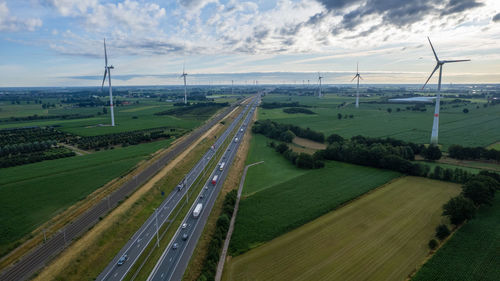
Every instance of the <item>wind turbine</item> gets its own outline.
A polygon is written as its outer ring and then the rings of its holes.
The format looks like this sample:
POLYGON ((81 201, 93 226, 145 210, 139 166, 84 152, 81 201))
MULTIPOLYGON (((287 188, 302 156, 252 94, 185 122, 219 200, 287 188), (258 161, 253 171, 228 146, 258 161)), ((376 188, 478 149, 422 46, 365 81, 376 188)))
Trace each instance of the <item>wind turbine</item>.
POLYGON ((184 83, 184 104, 187 104, 187 93, 186 78, 188 74, 185 71, 185 66, 183 63, 183 72, 181 76, 179 77, 183 77, 184 83))
POLYGON ((324 77, 321 76, 319 72, 318 73, 319 89, 318 93, 318 97, 320 98, 322 97, 321 88, 321 84, 322 86, 321 82, 324 77))
POLYGON ((108 66, 107 54, 106 47, 105 38, 104 40, 104 44, 105 62, 105 70, 103 79, 102 83, 102 87, 101 90, 103 90, 104 82, 105 84, 106 77, 108 74, 109 88, 110 105, 111 119, 111 126, 115 126, 114 115, 113 98, 112 94, 111 77, 111 72, 110 70, 115 68, 111 65, 112 66, 108 66))
POLYGON ((231 80, 232 84, 231 90, 231 94, 234 95, 234 80, 231 80))
POLYGON ((356 74, 352 80, 351 81, 351 82, 355 79, 357 78, 357 83, 356 98, 356 102, 355 107, 358 108, 359 108, 359 79, 365 80, 360 76, 359 71, 359 65, 357 62, 357 70, 356 74))
POLYGON ((466 61, 470 61, 470 59, 460 60, 439 60, 439 59, 434 49, 429 37, 427 37, 436 60, 436 66, 423 86, 422 91, 426 85, 433 75, 439 67, 439 72, 438 89, 436 101, 435 106, 435 110, 431 137, 430 144, 438 144, 439 119, 440 103, 441 79, 442 81, 442 68, 445 63, 462 62, 466 61))

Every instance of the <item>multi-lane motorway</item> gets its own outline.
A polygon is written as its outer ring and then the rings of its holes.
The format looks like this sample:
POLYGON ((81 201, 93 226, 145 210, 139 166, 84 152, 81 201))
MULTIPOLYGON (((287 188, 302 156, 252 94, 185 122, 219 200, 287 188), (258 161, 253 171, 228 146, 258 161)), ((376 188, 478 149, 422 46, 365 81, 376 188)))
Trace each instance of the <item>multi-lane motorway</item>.
MULTIPOLYGON (((122 280, 127 274, 152 240, 157 238, 157 229, 162 227, 179 203, 184 202, 183 198, 195 181, 203 172, 208 164, 243 117, 250 111, 254 110, 252 106, 247 106, 235 119, 221 136, 217 140, 213 147, 209 149, 179 184, 182 188, 173 190, 133 236, 98 277, 97 280, 122 280), (126 255, 127 259, 120 265, 118 265, 118 260, 126 255)), ((234 141, 231 141, 229 146, 232 147, 234 141)), ((241 134, 240 129, 236 134, 241 134)))
POLYGON ((24 280, 30 277, 34 272, 42 267, 75 239, 94 225, 105 215, 150 178, 154 175, 168 163, 183 151, 236 107, 239 103, 235 103, 189 135, 171 150, 151 165, 126 182, 105 199, 97 203, 74 221, 58 231, 48 238, 46 243, 42 244, 27 254, 13 265, 0 272, 0 281, 24 280))
POLYGON ((225 151, 219 164, 215 167, 200 193, 175 234, 148 278, 149 281, 181 280, 199 238, 202 232, 218 194, 222 186, 242 139, 248 125, 253 115, 257 101, 255 100, 250 106, 250 110, 245 119, 225 151), (193 211, 198 204, 202 204, 201 213, 195 217, 193 211), (225 164, 222 170, 219 166, 223 161, 225 164), (213 181, 216 176, 217 180, 213 181))

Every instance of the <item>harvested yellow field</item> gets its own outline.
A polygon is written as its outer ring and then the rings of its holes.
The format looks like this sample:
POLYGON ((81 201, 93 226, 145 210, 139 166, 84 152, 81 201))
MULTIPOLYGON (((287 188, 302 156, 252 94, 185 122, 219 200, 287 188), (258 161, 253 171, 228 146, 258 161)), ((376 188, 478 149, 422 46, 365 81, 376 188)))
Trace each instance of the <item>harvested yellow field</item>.
POLYGON ((415 177, 404 177, 376 190, 337 210, 329 213, 307 224, 246 253, 231 259, 226 266, 223 280, 318 280, 403 280, 422 263, 429 251, 427 244, 434 234, 436 226, 442 222, 442 205, 452 197, 460 194, 460 187, 456 184, 415 177))

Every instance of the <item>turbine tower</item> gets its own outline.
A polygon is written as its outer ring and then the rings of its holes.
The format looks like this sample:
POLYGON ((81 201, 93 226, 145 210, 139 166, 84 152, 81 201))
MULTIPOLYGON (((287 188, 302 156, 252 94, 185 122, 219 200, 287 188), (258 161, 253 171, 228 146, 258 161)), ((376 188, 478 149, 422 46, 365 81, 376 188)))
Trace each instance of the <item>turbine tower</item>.
POLYGON ((183 77, 184 83, 184 104, 187 104, 187 93, 186 78, 188 74, 185 71, 185 65, 183 65, 183 72, 181 76, 179 77, 183 77))
POLYGON ((105 62, 105 69, 101 90, 103 90, 103 88, 106 78, 106 76, 108 76, 109 86, 110 109, 111 115, 111 126, 115 126, 114 115, 113 98, 112 94, 111 77, 111 72, 110 70, 115 68, 112 65, 108 66, 107 54, 106 47, 105 38, 104 40, 104 44, 105 62))
POLYGON ((357 85, 356 96, 356 100, 355 107, 358 108, 359 108, 359 79, 364 79, 360 76, 359 71, 359 65, 357 62, 357 70, 356 74, 352 80, 351 81, 351 82, 355 79, 357 78, 357 85))
POLYGON ((423 89, 431 78, 437 69, 439 68, 439 73, 438 88, 436 101, 435 106, 435 110, 431 137, 430 144, 438 144, 439 119, 440 103, 440 96, 442 76, 442 68, 445 63, 462 62, 466 61, 470 61, 469 59, 459 60, 439 60, 439 59, 434 49, 429 37, 427 37, 436 60, 436 65, 434 69, 425 83, 422 88, 423 89))
POLYGON ((321 98, 322 98, 321 85, 322 85, 321 82, 324 77, 321 76, 319 72, 318 73, 318 78, 319 84, 318 97, 321 98))
POLYGON ((232 82, 231 93, 233 96, 234 94, 234 80, 230 81, 232 82))

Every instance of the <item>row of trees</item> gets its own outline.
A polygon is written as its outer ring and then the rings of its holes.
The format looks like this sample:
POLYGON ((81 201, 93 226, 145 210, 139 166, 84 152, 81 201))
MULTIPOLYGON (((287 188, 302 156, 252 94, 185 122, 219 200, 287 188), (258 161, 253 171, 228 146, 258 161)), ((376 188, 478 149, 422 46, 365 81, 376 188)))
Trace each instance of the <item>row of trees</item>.
POLYGON ((277 102, 263 102, 260 106, 265 109, 272 109, 288 107, 308 107, 310 106, 302 105, 298 102, 283 102, 285 103, 277 102))
POLYGON ((37 141, 30 143, 23 143, 8 145, 1 147, 0 148, 0 157, 5 157, 12 156, 20 154, 32 153, 33 152, 48 150, 54 146, 56 145, 56 141, 50 140, 46 140, 48 141, 43 141, 39 142, 37 141))
MULTIPOLYGON (((457 226, 463 223, 467 220, 473 219, 478 208, 482 205, 492 205, 496 191, 500 189, 500 175, 496 173, 485 171, 481 171, 479 174, 472 177, 463 185, 461 194, 450 199, 447 203, 443 205, 443 216, 447 216, 451 223, 457 226)), ((436 238, 443 241, 450 233, 450 231, 446 225, 442 224, 436 228, 436 238)), ((431 249, 435 249, 439 244, 437 240, 432 239, 428 242, 431 249)))
POLYGON ((208 247, 208 251, 206 255, 200 275, 197 280, 200 281, 214 280, 221 252, 229 227, 230 223, 230 219, 233 213, 235 204, 237 199, 237 190, 233 190, 226 194, 223 203, 223 207, 222 212, 217 221, 215 230, 208 247))
POLYGON ((487 149, 483 147, 464 147, 460 145, 451 145, 448 149, 448 153, 451 158, 462 160, 475 160, 482 159, 500 161, 500 151, 493 149, 487 149))
POLYGON ((308 109, 299 107, 289 107, 291 108, 287 108, 283 109, 284 114, 285 113, 292 114, 302 113, 303 114, 307 114, 312 115, 310 114, 315 114, 314 112, 308 109))
POLYGON ((110 146, 123 145, 134 145, 145 142, 149 142, 154 140, 166 138, 170 138, 173 132, 177 130, 174 128, 162 127, 160 128, 148 129, 125 132, 112 134, 92 136, 78 137, 73 138, 70 142, 71 144, 76 145, 80 148, 85 150, 101 148, 110 146))
POLYGON ((58 142, 61 142, 72 136, 71 134, 62 132, 50 127, 31 127, 29 128, 22 128, 4 129, 0 130, 0 147, 3 147, 7 145, 26 143, 42 142, 43 141, 54 140, 58 142))
POLYGON ((62 158, 75 156, 76 154, 68 149, 63 147, 57 147, 48 150, 22 154, 12 155, 8 156, 0 157, 0 168, 4 168, 32 163, 39 162, 46 160, 50 160, 62 158))
POLYGON ((26 121, 37 120, 58 119, 68 120, 71 119, 77 119, 90 118, 95 116, 93 115, 72 114, 58 115, 39 115, 35 114, 30 116, 16 117, 12 117, 1 119, 0 118, 0 122, 11 122, 26 121))
POLYGON ((324 167, 324 163, 318 154, 311 155, 306 153, 299 153, 295 152, 288 147, 285 143, 281 143, 277 145, 273 142, 268 145, 274 149, 281 154, 294 165, 295 165, 299 168, 304 169, 315 169, 324 167))
POLYGON ((286 124, 281 124, 270 120, 266 120, 260 121, 261 120, 255 122, 252 128, 252 132, 255 133, 262 134, 268 137, 276 140, 283 141, 288 143, 292 142, 293 138, 296 136, 318 142, 322 143, 325 141, 325 137, 323 133, 318 132, 314 131, 309 128, 304 129, 298 126, 286 124))

